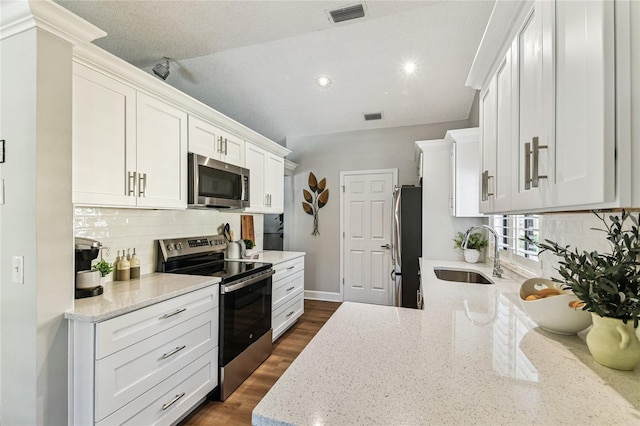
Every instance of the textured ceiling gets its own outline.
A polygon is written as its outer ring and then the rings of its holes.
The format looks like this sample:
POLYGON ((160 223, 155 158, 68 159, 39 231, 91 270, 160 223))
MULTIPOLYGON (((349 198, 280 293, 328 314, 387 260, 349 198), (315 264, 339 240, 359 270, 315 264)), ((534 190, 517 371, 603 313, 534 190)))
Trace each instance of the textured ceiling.
POLYGON ((166 82, 275 141, 281 142, 289 135, 325 134, 346 131, 431 123, 467 119, 475 91, 463 85, 493 6, 493 1, 366 1, 366 18, 335 24, 329 21, 327 11, 356 3, 325 1, 102 1, 58 1, 61 5, 108 32, 108 36, 94 43, 134 65, 148 70, 164 56, 172 58, 171 73, 166 82), (419 68, 414 75, 404 75, 400 68, 406 60, 414 60, 419 68), (316 77, 323 74, 330 76, 333 85, 324 89, 315 85, 316 77), (384 120, 365 123, 362 113, 381 112, 384 120))

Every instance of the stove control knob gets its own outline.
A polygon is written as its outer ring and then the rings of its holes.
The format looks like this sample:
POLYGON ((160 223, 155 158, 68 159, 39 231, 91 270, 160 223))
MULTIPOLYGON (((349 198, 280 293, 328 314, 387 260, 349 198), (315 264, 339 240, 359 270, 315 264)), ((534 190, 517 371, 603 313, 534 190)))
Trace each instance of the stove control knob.
POLYGON ((167 247, 166 247, 169 252, 173 251, 175 249, 175 245, 172 243, 167 244, 167 247))
POLYGON ((175 247, 177 251, 178 250, 182 250, 182 245, 181 243, 177 243, 175 247))

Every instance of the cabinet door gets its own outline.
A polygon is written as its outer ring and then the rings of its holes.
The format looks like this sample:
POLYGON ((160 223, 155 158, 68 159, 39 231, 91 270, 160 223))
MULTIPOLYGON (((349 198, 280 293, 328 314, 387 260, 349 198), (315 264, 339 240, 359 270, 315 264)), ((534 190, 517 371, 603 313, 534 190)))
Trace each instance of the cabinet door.
POLYGON ((269 153, 267 158, 267 162, 265 176, 265 191, 267 195, 268 207, 268 211, 271 213, 282 213, 284 209, 284 159, 276 155, 269 153))
POLYGON ((223 140, 221 154, 221 160, 227 163, 243 167, 245 163, 244 155, 245 151, 245 144, 244 140, 231 134, 224 132, 221 133, 223 140))
POLYGON ((549 67, 549 55, 553 48, 546 37, 544 24, 549 22, 544 17, 546 9, 544 1, 536 1, 516 36, 517 50, 517 65, 518 121, 519 135, 517 147, 517 167, 512 190, 512 209, 517 210, 539 208, 544 206, 540 190, 548 190, 549 180, 545 178, 533 181, 534 169, 538 171, 538 176, 548 176, 551 163, 549 156, 550 149, 543 149, 553 145, 553 123, 547 119, 553 116, 553 82, 549 67), (532 152, 535 139, 541 148, 537 156, 532 152))
POLYGON ((249 143, 246 144, 245 159, 245 167, 250 170, 250 207, 247 211, 263 212, 265 205, 265 172, 267 160, 267 152, 249 143))
POLYGON ((514 106, 513 97, 514 93, 512 88, 515 84, 512 69, 512 50, 509 49, 499 67, 495 78, 496 102, 495 159, 494 178, 490 186, 492 194, 492 211, 497 212, 509 211, 511 207, 511 169, 514 161, 511 156, 513 141, 517 141, 518 136, 512 123, 514 106))
POLYGON ((496 84, 495 79, 491 79, 489 85, 481 92, 479 109, 480 117, 480 127, 481 131, 480 135, 481 153, 480 188, 480 212, 487 213, 493 212, 493 198, 491 189, 495 179, 496 145, 496 84))
POLYGON ((138 93, 137 104, 138 124, 137 128, 138 190, 138 206, 165 208, 186 208, 187 160, 187 114, 173 106, 143 93, 138 93))
POLYGON ((133 174, 136 170, 136 114, 136 93, 135 89, 81 65, 74 63, 73 89, 73 204, 135 206, 136 201, 133 174))
POLYGON ((220 159, 222 146, 220 130, 211 124, 194 116, 189 115, 188 120, 188 151, 214 159, 220 159))
POLYGON ((550 177, 551 184, 550 206, 567 206, 612 201, 615 196, 615 132, 614 17, 614 3, 610 1, 584 1, 578 2, 558 1, 555 8, 556 40, 556 100, 555 175, 550 177))

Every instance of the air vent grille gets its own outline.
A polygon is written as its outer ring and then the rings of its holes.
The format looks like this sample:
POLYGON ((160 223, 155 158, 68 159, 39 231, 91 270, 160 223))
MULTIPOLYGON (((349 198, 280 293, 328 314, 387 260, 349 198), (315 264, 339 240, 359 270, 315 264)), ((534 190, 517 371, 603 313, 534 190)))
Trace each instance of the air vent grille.
POLYGON ((365 15, 364 9, 362 3, 357 5, 351 6, 335 10, 329 11, 329 13, 334 23, 337 23, 350 20, 364 17, 365 15))
POLYGON ((365 113, 364 116, 365 121, 369 121, 380 120, 382 119, 382 112, 379 112, 375 113, 365 113))

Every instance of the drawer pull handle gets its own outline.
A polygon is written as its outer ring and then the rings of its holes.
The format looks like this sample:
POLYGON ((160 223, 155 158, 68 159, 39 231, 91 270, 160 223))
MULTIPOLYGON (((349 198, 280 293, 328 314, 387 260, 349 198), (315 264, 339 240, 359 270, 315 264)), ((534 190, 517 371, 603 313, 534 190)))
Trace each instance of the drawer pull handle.
POLYGON ((295 266, 294 266, 287 267, 287 270, 290 270, 295 269, 295 266))
POLYGON ((177 395, 169 402, 164 404, 163 403, 162 409, 163 411, 167 409, 174 404, 183 397, 185 396, 185 392, 181 393, 183 394, 177 395))
POLYGON ((177 309, 177 310, 171 313, 165 314, 161 317, 161 319, 165 319, 174 316, 183 312, 186 311, 186 308, 180 308, 182 309, 177 309))
POLYGON ((296 312, 294 311, 292 311, 286 315, 286 318, 288 318, 296 312))
POLYGON ((186 345, 184 345, 180 347, 177 347, 173 350, 169 352, 162 355, 161 359, 166 359, 177 353, 186 348, 186 345))
POLYGON ((289 288, 285 291, 288 292, 292 290, 295 289, 295 286, 293 286, 289 288))

